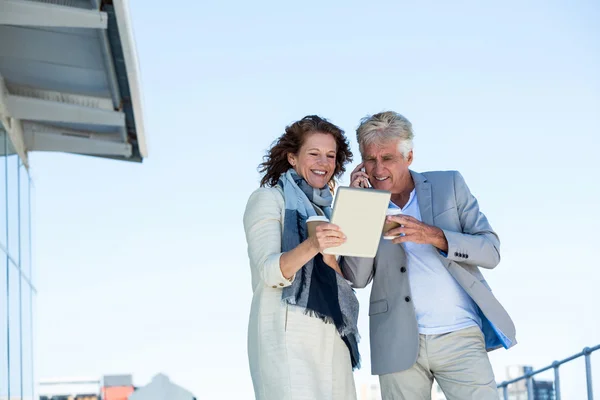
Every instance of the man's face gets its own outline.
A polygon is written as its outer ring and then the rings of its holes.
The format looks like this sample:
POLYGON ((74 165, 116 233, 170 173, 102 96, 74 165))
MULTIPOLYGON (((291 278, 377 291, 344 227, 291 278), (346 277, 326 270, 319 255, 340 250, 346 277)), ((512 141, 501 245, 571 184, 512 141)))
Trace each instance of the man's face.
POLYGON ((409 166, 411 165, 414 152, 410 151, 406 159, 399 150, 398 141, 391 141, 381 144, 372 144, 365 146, 363 153, 363 159, 365 171, 369 176, 370 183, 376 189, 389 191, 393 194, 402 193, 405 189, 407 182, 411 182, 409 178, 410 176, 409 166))

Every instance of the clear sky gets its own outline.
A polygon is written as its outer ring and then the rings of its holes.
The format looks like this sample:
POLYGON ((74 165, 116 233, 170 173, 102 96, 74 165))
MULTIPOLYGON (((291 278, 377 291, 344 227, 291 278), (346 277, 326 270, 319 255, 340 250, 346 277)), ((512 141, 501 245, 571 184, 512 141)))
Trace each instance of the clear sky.
MULTIPOLYGON (((145 384, 156 373, 163 372, 201 398, 253 399, 246 352, 246 331, 252 291, 241 217, 249 194, 258 186, 257 166, 267 148, 289 123, 308 114, 320 114, 343 128, 350 138, 356 158, 349 171, 360 161, 354 134, 360 117, 390 108, 410 118, 416 134, 414 170, 459 169, 502 240, 502 262, 497 269, 484 274, 516 324, 519 344, 511 351, 499 350, 490 354, 499 382, 507 364, 530 364, 538 368, 600 342, 600 270, 598 266, 600 107, 600 4, 596 1, 506 1, 492 5, 474 1, 409 3, 404 1, 203 2, 189 1, 167 6, 165 2, 130 0, 140 65, 150 157, 141 165, 93 158, 55 154, 33 154, 36 283, 39 293, 37 301, 37 371, 40 378, 121 373, 133 373, 136 384, 145 384)), ((360 290, 363 369, 356 373, 357 385, 369 380, 368 289, 360 290)), ((584 397, 583 359, 563 370, 563 398, 578 399, 584 397)), ((600 393, 600 356, 593 356, 596 393, 600 393)))

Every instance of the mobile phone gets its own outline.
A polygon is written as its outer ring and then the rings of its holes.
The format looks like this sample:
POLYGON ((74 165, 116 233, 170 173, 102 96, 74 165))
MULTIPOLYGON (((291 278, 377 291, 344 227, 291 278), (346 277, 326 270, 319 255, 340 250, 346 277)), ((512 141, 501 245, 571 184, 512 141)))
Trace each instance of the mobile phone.
MULTIPOLYGON (((366 187, 372 187, 372 186, 369 180, 367 178, 367 184, 368 186, 366 187)), ((366 173, 366 169, 364 168, 365 167, 361 168, 361 171, 365 173, 366 173)))

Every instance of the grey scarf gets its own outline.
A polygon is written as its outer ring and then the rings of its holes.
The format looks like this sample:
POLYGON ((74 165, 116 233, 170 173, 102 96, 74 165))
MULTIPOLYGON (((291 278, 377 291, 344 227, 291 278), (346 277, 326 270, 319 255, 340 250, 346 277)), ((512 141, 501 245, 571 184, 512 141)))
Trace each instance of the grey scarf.
MULTIPOLYGON (((288 304, 303 308, 306 314, 320 319, 327 323, 334 323, 337 330, 349 349, 353 368, 360 368, 360 356, 358 350, 358 343, 359 337, 357 325, 359 305, 353 289, 345 279, 324 263, 322 255, 319 253, 296 273, 296 278, 291 285, 283 289, 282 300, 288 304)), ((328 187, 317 189, 312 187, 292 169, 280 177, 278 185, 283 189, 285 204, 285 214, 282 244, 282 252, 290 251, 306 240, 308 235, 306 221, 309 217, 317 215, 313 205, 318 205, 329 219, 331 215, 332 196, 328 187)))

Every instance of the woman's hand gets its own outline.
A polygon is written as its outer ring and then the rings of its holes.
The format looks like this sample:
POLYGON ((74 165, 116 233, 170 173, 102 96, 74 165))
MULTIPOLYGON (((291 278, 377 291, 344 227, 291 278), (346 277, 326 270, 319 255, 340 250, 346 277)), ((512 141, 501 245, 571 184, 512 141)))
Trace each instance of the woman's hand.
POLYGON ((330 223, 322 223, 317 226, 315 230, 315 235, 309 238, 311 245, 316 252, 322 252, 328 248, 337 247, 346 242, 346 237, 343 233, 338 226, 330 223))
POLYGON ((368 176, 362 169, 364 167, 364 163, 361 163, 351 172, 350 187, 359 188, 366 188, 370 187, 368 176))

